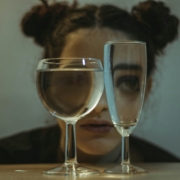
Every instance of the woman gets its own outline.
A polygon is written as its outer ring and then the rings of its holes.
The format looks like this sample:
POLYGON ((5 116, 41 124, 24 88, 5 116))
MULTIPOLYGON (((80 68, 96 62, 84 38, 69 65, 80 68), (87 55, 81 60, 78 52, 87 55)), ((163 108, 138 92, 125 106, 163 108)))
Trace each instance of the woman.
MULTIPOLYGON (((151 76, 155 68, 155 63, 156 57, 162 53, 167 44, 175 40, 178 34, 178 28, 179 22, 176 16, 172 15, 169 8, 161 2, 152 1, 150 0, 143 2, 132 8, 132 12, 130 13, 111 5, 103 5, 99 7, 93 5, 89 5, 79 8, 76 1, 71 6, 66 3, 55 3, 49 6, 47 2, 42 0, 43 4, 33 7, 24 17, 22 21, 22 31, 26 35, 34 38, 35 42, 44 48, 44 53, 43 58, 66 57, 90 57, 99 59, 103 62, 103 48, 105 43, 110 40, 136 40, 146 42, 148 63, 147 67, 148 73, 147 81, 146 98, 151 88, 151 76)), ((121 158, 121 139, 119 134, 113 126, 109 114, 105 94, 103 94, 98 104, 92 112, 84 118, 77 122, 77 136, 78 162, 95 163, 101 163, 105 162, 112 163, 119 162, 121 158)), ((50 127, 46 129, 40 129, 29 132, 22 133, 10 138, 2 140, 0 152, 3 156, 0 161, 3 163, 30 163, 63 162, 63 158, 65 129, 65 123, 59 119, 58 123, 60 127, 56 126, 50 127)), ((159 148, 137 138, 131 137, 130 139, 131 161, 146 162, 179 161, 177 158, 164 151, 159 148)), ((131 88, 131 84, 129 84, 128 88, 131 88)))

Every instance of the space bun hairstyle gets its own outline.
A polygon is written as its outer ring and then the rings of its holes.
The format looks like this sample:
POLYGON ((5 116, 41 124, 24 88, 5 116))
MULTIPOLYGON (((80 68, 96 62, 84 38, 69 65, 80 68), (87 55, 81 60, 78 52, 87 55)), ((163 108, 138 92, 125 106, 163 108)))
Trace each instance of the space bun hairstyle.
POLYGON ((178 35, 178 29, 179 21, 177 17, 171 14, 170 10, 163 2, 159 2, 151 0, 147 0, 149 1, 142 2, 132 8, 132 16, 137 18, 137 20, 145 24, 150 33, 154 48, 155 48, 156 53, 161 53, 167 44, 173 41, 178 35))
POLYGON ((86 5, 80 8, 76 0, 70 5, 66 2, 56 2, 50 5, 48 5, 46 0, 40 0, 44 3, 34 6, 29 12, 25 14, 22 20, 21 26, 23 33, 27 36, 33 37, 37 44, 43 46, 44 50, 43 58, 60 57, 61 53, 66 42, 66 36, 70 33, 83 28, 107 28, 113 31, 121 31, 128 35, 131 39, 145 42, 147 47, 147 72, 149 77, 155 68, 156 61, 156 57, 164 52, 164 49, 168 43, 170 43, 177 38, 178 34, 179 20, 176 16, 171 14, 170 10, 163 2, 159 2, 152 0, 146 0, 133 7, 130 13, 116 6, 105 4, 100 6, 92 5, 86 5))
POLYGON ((77 3, 75 0, 72 6, 70 6, 66 3, 68 2, 54 3, 50 5, 49 5, 46 0, 41 0, 43 4, 35 6, 27 13, 24 16, 21 23, 21 27, 23 32, 26 36, 33 37, 36 43, 41 46, 45 46, 46 42, 47 40, 48 42, 48 35, 51 35, 54 30, 55 29, 57 24, 62 21, 69 12, 76 7, 77 3))

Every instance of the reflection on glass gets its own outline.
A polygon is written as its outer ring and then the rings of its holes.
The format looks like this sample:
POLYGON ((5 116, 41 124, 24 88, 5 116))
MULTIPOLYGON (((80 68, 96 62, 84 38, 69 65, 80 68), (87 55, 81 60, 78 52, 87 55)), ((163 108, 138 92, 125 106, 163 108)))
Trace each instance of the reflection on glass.
POLYGON ((104 54, 104 70, 105 86, 107 99, 112 121, 117 130, 122 136, 122 160, 121 164, 113 168, 107 169, 104 171, 107 173, 115 173, 124 174, 139 173, 146 172, 143 169, 130 165, 129 144, 129 136, 138 122, 142 107, 144 98, 145 91, 146 77, 146 45, 142 42, 137 42, 133 41, 131 42, 109 42, 105 45, 104 54))
POLYGON ((65 121, 66 125, 66 131, 65 154, 65 162, 62 166, 49 170, 43 172, 46 174, 73 175, 71 176, 98 174, 100 171, 93 169, 84 167, 78 164, 76 154, 76 136, 75 125, 77 121, 86 115, 91 112, 98 102, 102 94, 104 88, 103 75, 103 71, 102 66, 100 60, 83 58, 67 58, 63 59, 58 58, 54 59, 47 59, 41 60, 38 66, 37 73, 37 87, 39 96, 43 104, 49 112, 58 118, 65 121))

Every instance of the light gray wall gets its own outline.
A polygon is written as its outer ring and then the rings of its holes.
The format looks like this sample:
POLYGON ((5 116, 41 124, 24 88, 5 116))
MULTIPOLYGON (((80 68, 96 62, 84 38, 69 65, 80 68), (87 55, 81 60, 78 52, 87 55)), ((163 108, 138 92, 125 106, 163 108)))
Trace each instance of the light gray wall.
MULTIPOLYGON (((0 0, 0 53, 1 57, 0 74, 0 138, 19 132, 55 123, 55 121, 44 108, 40 102, 36 92, 35 81, 35 73, 38 60, 41 59, 42 49, 35 45, 32 39, 23 37, 21 33, 19 24, 22 16, 32 5, 39 3, 39 0, 0 0)), ((148 101, 145 106, 140 122, 133 133, 138 136, 146 139, 166 149, 180 157, 180 134, 179 130, 180 126, 180 77, 180 62, 179 58, 180 52, 180 39, 179 39, 171 45, 167 47, 165 55, 159 59, 158 65, 152 92, 148 101)), ((138 0, 89 0, 79 0, 81 5, 92 2, 97 4, 110 3, 115 4, 124 8, 129 9, 140 1, 138 0)), ((173 13, 180 17, 180 1, 176 0, 162 0, 165 2, 171 7, 173 13)))

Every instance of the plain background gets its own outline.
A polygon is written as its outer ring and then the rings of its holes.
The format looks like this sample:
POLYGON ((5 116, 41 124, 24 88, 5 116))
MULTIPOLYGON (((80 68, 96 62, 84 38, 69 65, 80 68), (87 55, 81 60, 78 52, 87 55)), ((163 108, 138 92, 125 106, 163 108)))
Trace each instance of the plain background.
MULTIPOLYGON (((35 76, 37 64, 42 56, 42 49, 34 43, 34 42, 31 38, 27 38, 22 35, 19 24, 23 14, 29 10, 34 5, 39 3, 39 0, 0 0, 0 65, 0 138, 12 135, 16 133, 44 126, 50 125, 56 122, 54 118, 44 109, 37 95, 35 83, 35 76)), ((139 123, 133 133, 136 135, 162 147, 179 157, 180 157, 180 92, 180 61, 179 57, 180 53, 180 39, 167 46, 164 56, 158 57, 157 70, 154 76, 155 78, 152 91, 148 101, 145 106, 139 123)), ((139 2, 139 0, 79 0, 80 5, 88 3, 100 4, 107 3, 114 4, 128 10, 139 2)), ((180 0, 163 0, 171 9, 173 14, 175 14, 180 17, 180 0)))

